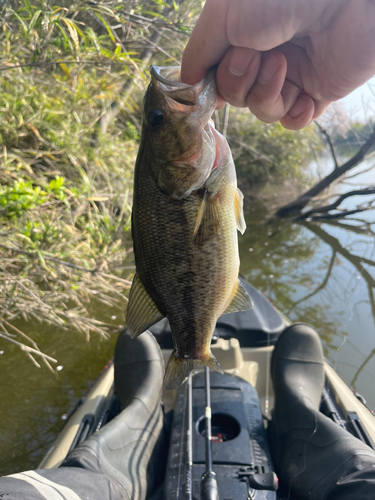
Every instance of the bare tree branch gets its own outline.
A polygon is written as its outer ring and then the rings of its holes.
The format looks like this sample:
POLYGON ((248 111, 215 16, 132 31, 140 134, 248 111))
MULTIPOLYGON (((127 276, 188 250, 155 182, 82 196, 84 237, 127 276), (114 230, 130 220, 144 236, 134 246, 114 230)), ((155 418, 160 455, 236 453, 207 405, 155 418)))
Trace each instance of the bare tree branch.
POLYGON ((328 220, 326 223, 335 227, 338 227, 346 231, 354 232, 355 233, 361 235, 367 236, 371 235, 375 236, 375 234, 371 229, 371 223, 366 221, 356 221, 362 223, 362 225, 361 226, 343 223, 342 221, 328 220))
MULTIPOLYGON (((52 262, 66 266, 71 268, 90 273, 96 273, 97 269, 90 270, 80 266, 51 257, 50 257, 43 255, 44 260, 52 261, 52 262)), ((0 247, 7 250, 12 251, 16 253, 25 255, 31 258, 39 259, 37 258, 39 258, 37 253, 28 252, 26 251, 15 248, 9 247, 8 246, 1 243, 0 242, 0 247)))
POLYGON ((361 213, 368 210, 371 210, 371 207, 367 207, 365 208, 359 208, 351 210, 345 210, 339 213, 335 214, 328 214, 324 216, 311 216, 308 220, 314 221, 318 221, 323 222, 334 219, 341 219, 345 218, 349 215, 353 215, 359 213, 361 213))
POLYGON ((291 314, 289 313, 294 309, 302 302, 314 296, 320 291, 324 289, 328 282, 333 268, 336 257, 336 252, 333 248, 332 255, 327 270, 325 277, 323 281, 314 291, 298 300, 299 301, 295 302, 289 310, 287 314, 291 314))
MULTIPOLYGON (((113 279, 126 285, 130 287, 131 286, 131 282, 118 277, 114 275, 104 273, 96 268, 91 270, 75 264, 67 262, 61 260, 56 258, 43 255, 43 259, 49 261, 74 269, 85 272, 93 274, 97 274, 105 278, 113 279)), ((0 242, 0 247, 10 251, 28 256, 28 257, 38 259, 39 257, 37 253, 29 252, 15 248, 9 247, 1 243, 0 242)))
POLYGON ((329 245, 335 252, 339 253, 353 265, 359 272, 366 282, 371 288, 375 288, 375 278, 363 267, 363 263, 367 260, 366 264, 375 265, 375 262, 356 255, 351 254, 344 246, 342 246, 338 239, 329 234, 320 227, 319 225, 307 222, 302 222, 302 224, 319 237, 323 241, 329 245))
POLYGON ((329 146, 333 160, 335 165, 335 169, 339 168, 339 165, 334 147, 330 136, 326 130, 320 125, 318 121, 314 121, 319 130, 326 140, 329 146))
POLYGON ((27 353, 32 353, 40 356, 52 362, 57 363, 57 360, 43 353, 42 352, 30 347, 15 340, 7 335, 0 332, 0 337, 10 342, 15 344, 21 348, 21 350, 25 351, 27 353))
POLYGON ((366 358, 358 368, 350 384, 353 387, 355 387, 355 385, 359 376, 364 369, 365 367, 375 354, 375 347, 369 354, 366 358))
POLYGON ((335 181, 347 172, 362 162, 368 152, 373 146, 375 143, 375 127, 367 141, 359 150, 355 156, 354 156, 343 165, 335 169, 326 177, 316 184, 309 190, 302 195, 297 199, 278 210, 275 215, 280 218, 292 216, 298 214, 310 201, 313 198, 319 194, 335 181))
MULTIPOLYGON (((375 187, 371 187, 366 189, 356 190, 346 193, 338 197, 338 199, 334 203, 322 207, 318 207, 310 210, 302 214, 293 220, 298 221, 305 220, 309 218, 314 214, 319 213, 327 213, 332 210, 337 208, 344 200, 352 196, 366 195, 375 194, 375 187)), ((344 213, 348 216, 348 211, 344 213)), ((354 213, 356 212, 351 212, 354 213)))

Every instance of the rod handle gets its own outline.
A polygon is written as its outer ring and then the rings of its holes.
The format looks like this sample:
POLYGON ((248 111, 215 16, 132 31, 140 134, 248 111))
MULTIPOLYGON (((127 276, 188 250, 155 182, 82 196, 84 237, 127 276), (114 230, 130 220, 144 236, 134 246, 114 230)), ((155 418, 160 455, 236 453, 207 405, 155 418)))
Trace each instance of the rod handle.
POLYGON ((219 490, 215 472, 207 472, 202 475, 201 484, 201 500, 219 500, 219 490))

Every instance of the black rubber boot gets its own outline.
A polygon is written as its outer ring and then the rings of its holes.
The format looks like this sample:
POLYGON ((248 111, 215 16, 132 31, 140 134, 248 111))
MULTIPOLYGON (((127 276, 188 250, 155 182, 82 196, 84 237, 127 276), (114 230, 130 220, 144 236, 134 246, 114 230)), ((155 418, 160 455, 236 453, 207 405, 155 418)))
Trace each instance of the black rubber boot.
POLYGON ((281 497, 305 500, 369 500, 375 498, 375 452, 320 412, 319 407, 324 381, 323 354, 319 335, 311 326, 304 324, 295 324, 286 329, 276 343, 271 366, 271 371, 275 394, 275 405, 269 429, 270 447, 276 471, 281 481, 280 486, 281 497))
POLYGON ((116 345, 114 362, 116 394, 121 403, 122 412, 99 431, 94 434, 72 452, 63 463, 63 467, 79 467, 99 472, 113 479, 123 487, 123 498, 142 500, 152 491, 156 490, 163 479, 166 457, 163 428, 163 414, 161 404, 164 370, 164 364, 160 348, 151 333, 146 332, 133 341, 125 332, 121 334, 116 345))

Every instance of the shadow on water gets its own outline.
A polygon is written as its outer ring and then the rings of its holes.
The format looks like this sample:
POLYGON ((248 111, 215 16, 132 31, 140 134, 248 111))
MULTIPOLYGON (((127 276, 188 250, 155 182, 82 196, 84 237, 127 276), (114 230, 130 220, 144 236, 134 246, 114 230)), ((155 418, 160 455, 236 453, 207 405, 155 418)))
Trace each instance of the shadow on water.
POLYGON ((270 218, 266 204, 255 203, 248 210, 246 215, 248 226, 246 233, 240 240, 241 272, 246 278, 267 295, 274 304, 294 321, 302 321, 314 325, 320 333, 326 357, 350 386, 362 394, 371 406, 375 408, 375 397, 372 389, 375 377, 375 240, 374 236, 375 224, 374 212, 369 212, 361 219, 355 218, 321 224, 315 223, 292 224, 270 218))

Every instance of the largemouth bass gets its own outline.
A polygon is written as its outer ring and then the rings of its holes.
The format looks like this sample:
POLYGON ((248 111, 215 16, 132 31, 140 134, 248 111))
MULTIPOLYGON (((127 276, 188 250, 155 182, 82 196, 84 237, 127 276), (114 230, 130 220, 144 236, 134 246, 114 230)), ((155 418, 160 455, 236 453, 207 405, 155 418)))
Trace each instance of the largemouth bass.
POLYGON ((238 280, 239 262, 237 230, 243 233, 246 227, 243 215, 243 194, 238 190, 234 164, 229 147, 225 139, 209 121, 218 101, 214 70, 199 84, 192 86, 179 82, 179 68, 163 68, 151 67, 151 81, 144 98, 141 141, 135 168, 132 219, 132 234, 136 267, 136 271, 129 297, 126 322, 129 332, 134 338, 165 316, 169 319, 174 346, 166 370, 163 386, 168 389, 178 387, 191 370, 201 363, 221 372, 219 364, 210 351, 211 339, 218 317, 225 313, 250 309, 253 303, 238 280))

